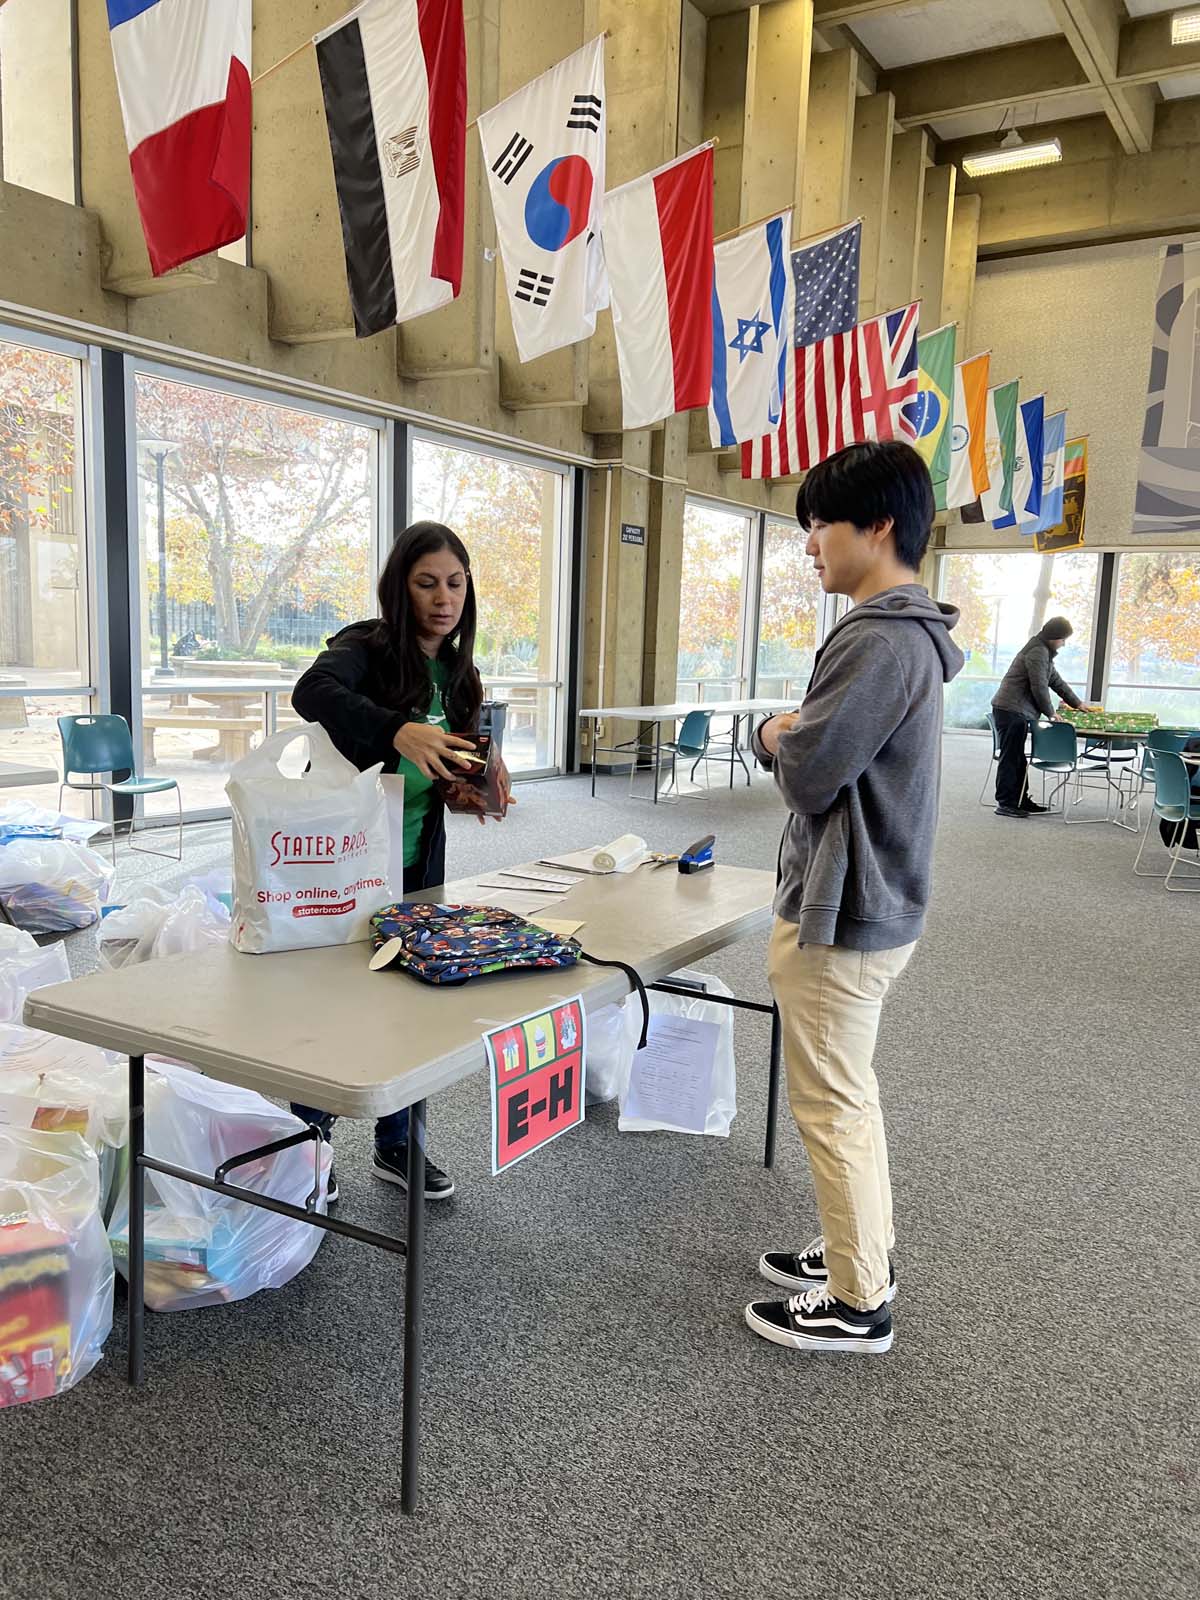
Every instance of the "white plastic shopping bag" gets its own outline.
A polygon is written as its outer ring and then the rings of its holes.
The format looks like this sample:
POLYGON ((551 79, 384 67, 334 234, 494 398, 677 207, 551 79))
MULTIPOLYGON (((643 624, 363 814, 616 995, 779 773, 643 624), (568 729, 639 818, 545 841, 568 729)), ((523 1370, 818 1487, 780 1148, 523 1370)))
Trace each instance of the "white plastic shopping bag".
POLYGON ((39 948, 32 934, 0 923, 0 1023, 20 1022, 26 997, 37 988, 69 981, 70 973, 65 947, 62 942, 39 948))
MULTIPOLYGON (((704 1094, 700 1109, 703 1125, 687 1125, 668 1114, 647 1115, 644 1103, 651 1097, 630 1092, 638 1067, 635 1050, 631 1069, 620 1089, 620 1111, 618 1125, 620 1131, 666 1131, 698 1132, 727 1138, 736 1112, 736 1075, 733 1042, 733 1011, 729 1007, 706 1002, 705 993, 732 997, 732 992, 719 978, 686 968, 670 977, 671 982, 701 985, 694 998, 648 990, 652 1028, 656 1019, 676 1018, 706 1024, 717 1031, 710 1067, 700 1048, 695 1053, 696 1071, 705 1071, 704 1094)), ((673 1065, 676 1081, 671 1093, 661 1095, 664 1103, 674 1098, 680 1109, 687 1108, 690 1099, 684 1082, 685 1065, 673 1065)), ((636 1046, 642 1021, 640 1005, 625 1004, 625 1025, 628 1039, 636 1046)))
POLYGON ((100 968, 113 969, 169 955, 192 952, 229 939, 231 918, 224 904, 193 882, 172 894, 151 884, 132 901, 104 918, 98 934, 98 955, 100 968))
MULTIPOLYGON (((626 1022, 626 1002, 601 1006, 589 1015, 586 1033, 585 1077, 585 1099, 587 1104, 598 1104, 615 1099, 626 1089, 638 1038, 637 1031, 631 1034, 626 1022)), ((640 1018, 640 1001, 636 1008, 630 1007, 640 1018)))
POLYGON ((63 932, 86 927, 100 919, 101 896, 106 895, 116 872, 110 862, 86 846, 65 840, 14 839, 0 846, 0 898, 14 926, 36 932, 63 932))
POLYGON ((95 1154, 79 1135, 0 1126, 0 1407, 51 1397, 76 1385, 99 1360, 113 1316, 113 1261, 99 1209, 99 1170, 95 1154))
POLYGON ((389 827, 378 764, 362 774, 340 755, 323 729, 311 723, 276 733, 234 766, 226 787, 233 813, 234 902, 231 940, 238 950, 254 953, 331 945, 367 939, 371 914, 392 899, 389 875, 389 827), (280 769, 283 753, 289 752, 289 775, 280 769), (307 771, 303 758, 302 740, 307 744, 307 771))
MULTIPOLYGON (((311 1261, 324 1237, 324 1230, 148 1170, 145 1176, 145 1304, 159 1311, 199 1308, 244 1298, 262 1289, 282 1287, 311 1261)), ((209 1079, 187 1068, 155 1060, 145 1064, 145 1146, 147 1154, 209 1176, 227 1159, 302 1131, 304 1123, 253 1091, 209 1079)), ((230 1171, 229 1182, 302 1207, 320 1179, 319 1210, 325 1211, 331 1155, 328 1143, 307 1141, 230 1171)), ((128 1190, 123 1186, 110 1222, 109 1235, 118 1269, 127 1277, 128 1237, 128 1190)))

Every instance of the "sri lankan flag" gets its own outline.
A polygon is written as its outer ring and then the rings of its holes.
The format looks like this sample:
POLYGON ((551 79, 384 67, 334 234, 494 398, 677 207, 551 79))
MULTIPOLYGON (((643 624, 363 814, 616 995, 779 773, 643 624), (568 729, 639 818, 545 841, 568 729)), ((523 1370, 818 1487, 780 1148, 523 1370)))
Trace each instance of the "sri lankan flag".
POLYGON ((919 379, 915 409, 916 437, 913 444, 928 465, 933 481, 937 510, 946 510, 947 485, 951 460, 952 408, 956 346, 956 325, 948 324, 918 339, 919 379))
POLYGON ((1081 548, 1084 543, 1088 450, 1088 438, 1084 437, 1067 441, 1065 449, 1064 482, 1064 521, 1047 532, 1035 534, 1035 549, 1041 554, 1081 548))

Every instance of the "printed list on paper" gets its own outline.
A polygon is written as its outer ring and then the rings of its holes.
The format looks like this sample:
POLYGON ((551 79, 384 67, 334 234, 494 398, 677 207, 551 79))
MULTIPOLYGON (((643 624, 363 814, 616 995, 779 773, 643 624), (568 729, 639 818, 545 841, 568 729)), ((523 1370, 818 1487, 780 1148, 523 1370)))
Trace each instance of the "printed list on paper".
POLYGON ((635 1052, 629 1086, 622 1113, 623 1118, 642 1120, 687 1132, 704 1134, 720 1028, 717 1023, 657 1013, 650 1020, 645 1048, 635 1052))

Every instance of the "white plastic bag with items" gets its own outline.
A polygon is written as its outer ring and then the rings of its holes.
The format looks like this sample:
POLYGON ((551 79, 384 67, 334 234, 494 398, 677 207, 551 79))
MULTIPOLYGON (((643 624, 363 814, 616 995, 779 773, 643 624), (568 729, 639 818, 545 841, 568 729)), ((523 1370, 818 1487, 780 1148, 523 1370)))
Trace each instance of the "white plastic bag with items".
POLYGON ((100 968, 114 969, 156 958, 198 950, 209 944, 228 941, 231 921, 229 910, 197 883, 191 883, 171 894, 152 884, 129 903, 105 917, 98 934, 98 956, 100 968))
POLYGON ((99 1360, 113 1316, 113 1261, 98 1206, 99 1172, 95 1154, 79 1135, 0 1126, 0 1407, 52 1397, 75 1386, 99 1360))
POLYGON ((65 947, 62 942, 40 948, 29 932, 0 924, 0 1023, 20 1022, 26 996, 37 988, 69 981, 70 973, 65 947))
MULTIPOLYGON (((736 1075, 733 1039, 733 1009, 705 1001, 704 993, 732 997, 732 992, 719 978, 691 969, 685 969, 670 975, 669 981, 704 986, 693 998, 647 990, 651 1016, 673 1016, 709 1023, 717 1028, 716 1048, 708 1091, 703 1130, 704 1134, 727 1137, 736 1113, 736 1075)), ((698 1127, 685 1128, 668 1120, 636 1115, 629 1108, 629 1077, 628 1073, 620 1091, 620 1112, 618 1124, 620 1131, 699 1131, 698 1127)), ((627 1036, 635 1047, 640 1034, 642 1018, 640 1005, 626 1002, 624 1008, 627 1036)))
POLYGON ((388 817, 377 765, 362 774, 337 751, 325 731, 313 723, 277 732, 234 766, 226 787, 233 814, 234 903, 231 942, 241 951, 255 953, 349 943, 368 938, 370 915, 390 900, 388 817), (307 746, 307 771, 304 767, 302 740, 307 746))
POLYGON ((116 1063, 97 1047, 15 1024, 0 1025, 0 1126, 79 1134, 93 1148, 99 1161, 100 1209, 105 1219, 110 1214, 128 1140, 128 1085, 126 1064, 116 1063))
POLYGON ((0 846, 0 899, 14 926, 37 932, 63 932, 88 926, 99 920, 101 897, 106 896, 115 875, 112 864, 82 844, 61 840, 14 840, 0 846))
POLYGON ((38 806, 28 801, 13 798, 0 802, 0 842, 4 839, 7 828, 31 828, 60 829, 62 839, 86 844, 97 833, 105 830, 107 824, 102 820, 84 819, 38 806))
MULTIPOLYGON (((587 1104, 598 1104, 616 1099, 627 1087, 638 1035, 636 1031, 631 1035, 626 1023, 627 1002, 602 1006, 588 1016, 586 1034, 585 1079, 585 1100, 587 1104)), ((640 1014, 640 1004, 634 1008, 640 1014)))
MULTIPOLYGON (((282 1287, 312 1260, 324 1236, 323 1230, 147 1170, 145 1177, 145 1304, 159 1311, 190 1309, 242 1299, 262 1289, 282 1287)), ((145 1147, 148 1155, 208 1175, 229 1158, 301 1131, 305 1124, 252 1091, 209 1079, 185 1067, 147 1061, 145 1085, 145 1147)), ((320 1177, 319 1210, 324 1213, 331 1157, 328 1144, 306 1142, 232 1170, 229 1182, 302 1207, 320 1177)), ((118 1269, 127 1277, 128 1239, 128 1189, 123 1186, 108 1229, 118 1269)))

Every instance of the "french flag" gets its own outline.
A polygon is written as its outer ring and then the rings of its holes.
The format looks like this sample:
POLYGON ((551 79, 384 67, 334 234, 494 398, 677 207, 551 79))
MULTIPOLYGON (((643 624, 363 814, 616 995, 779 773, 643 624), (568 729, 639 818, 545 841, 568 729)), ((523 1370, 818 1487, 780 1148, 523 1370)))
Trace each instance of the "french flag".
POLYGON ((643 428, 674 413, 708 405, 713 377, 713 147, 706 146, 607 194, 605 201, 603 239, 622 388, 623 426, 627 429, 643 428))
POLYGON ((135 191, 153 272, 156 276, 244 236, 250 182, 251 94, 250 82, 251 0, 107 0, 110 34, 135 191))

